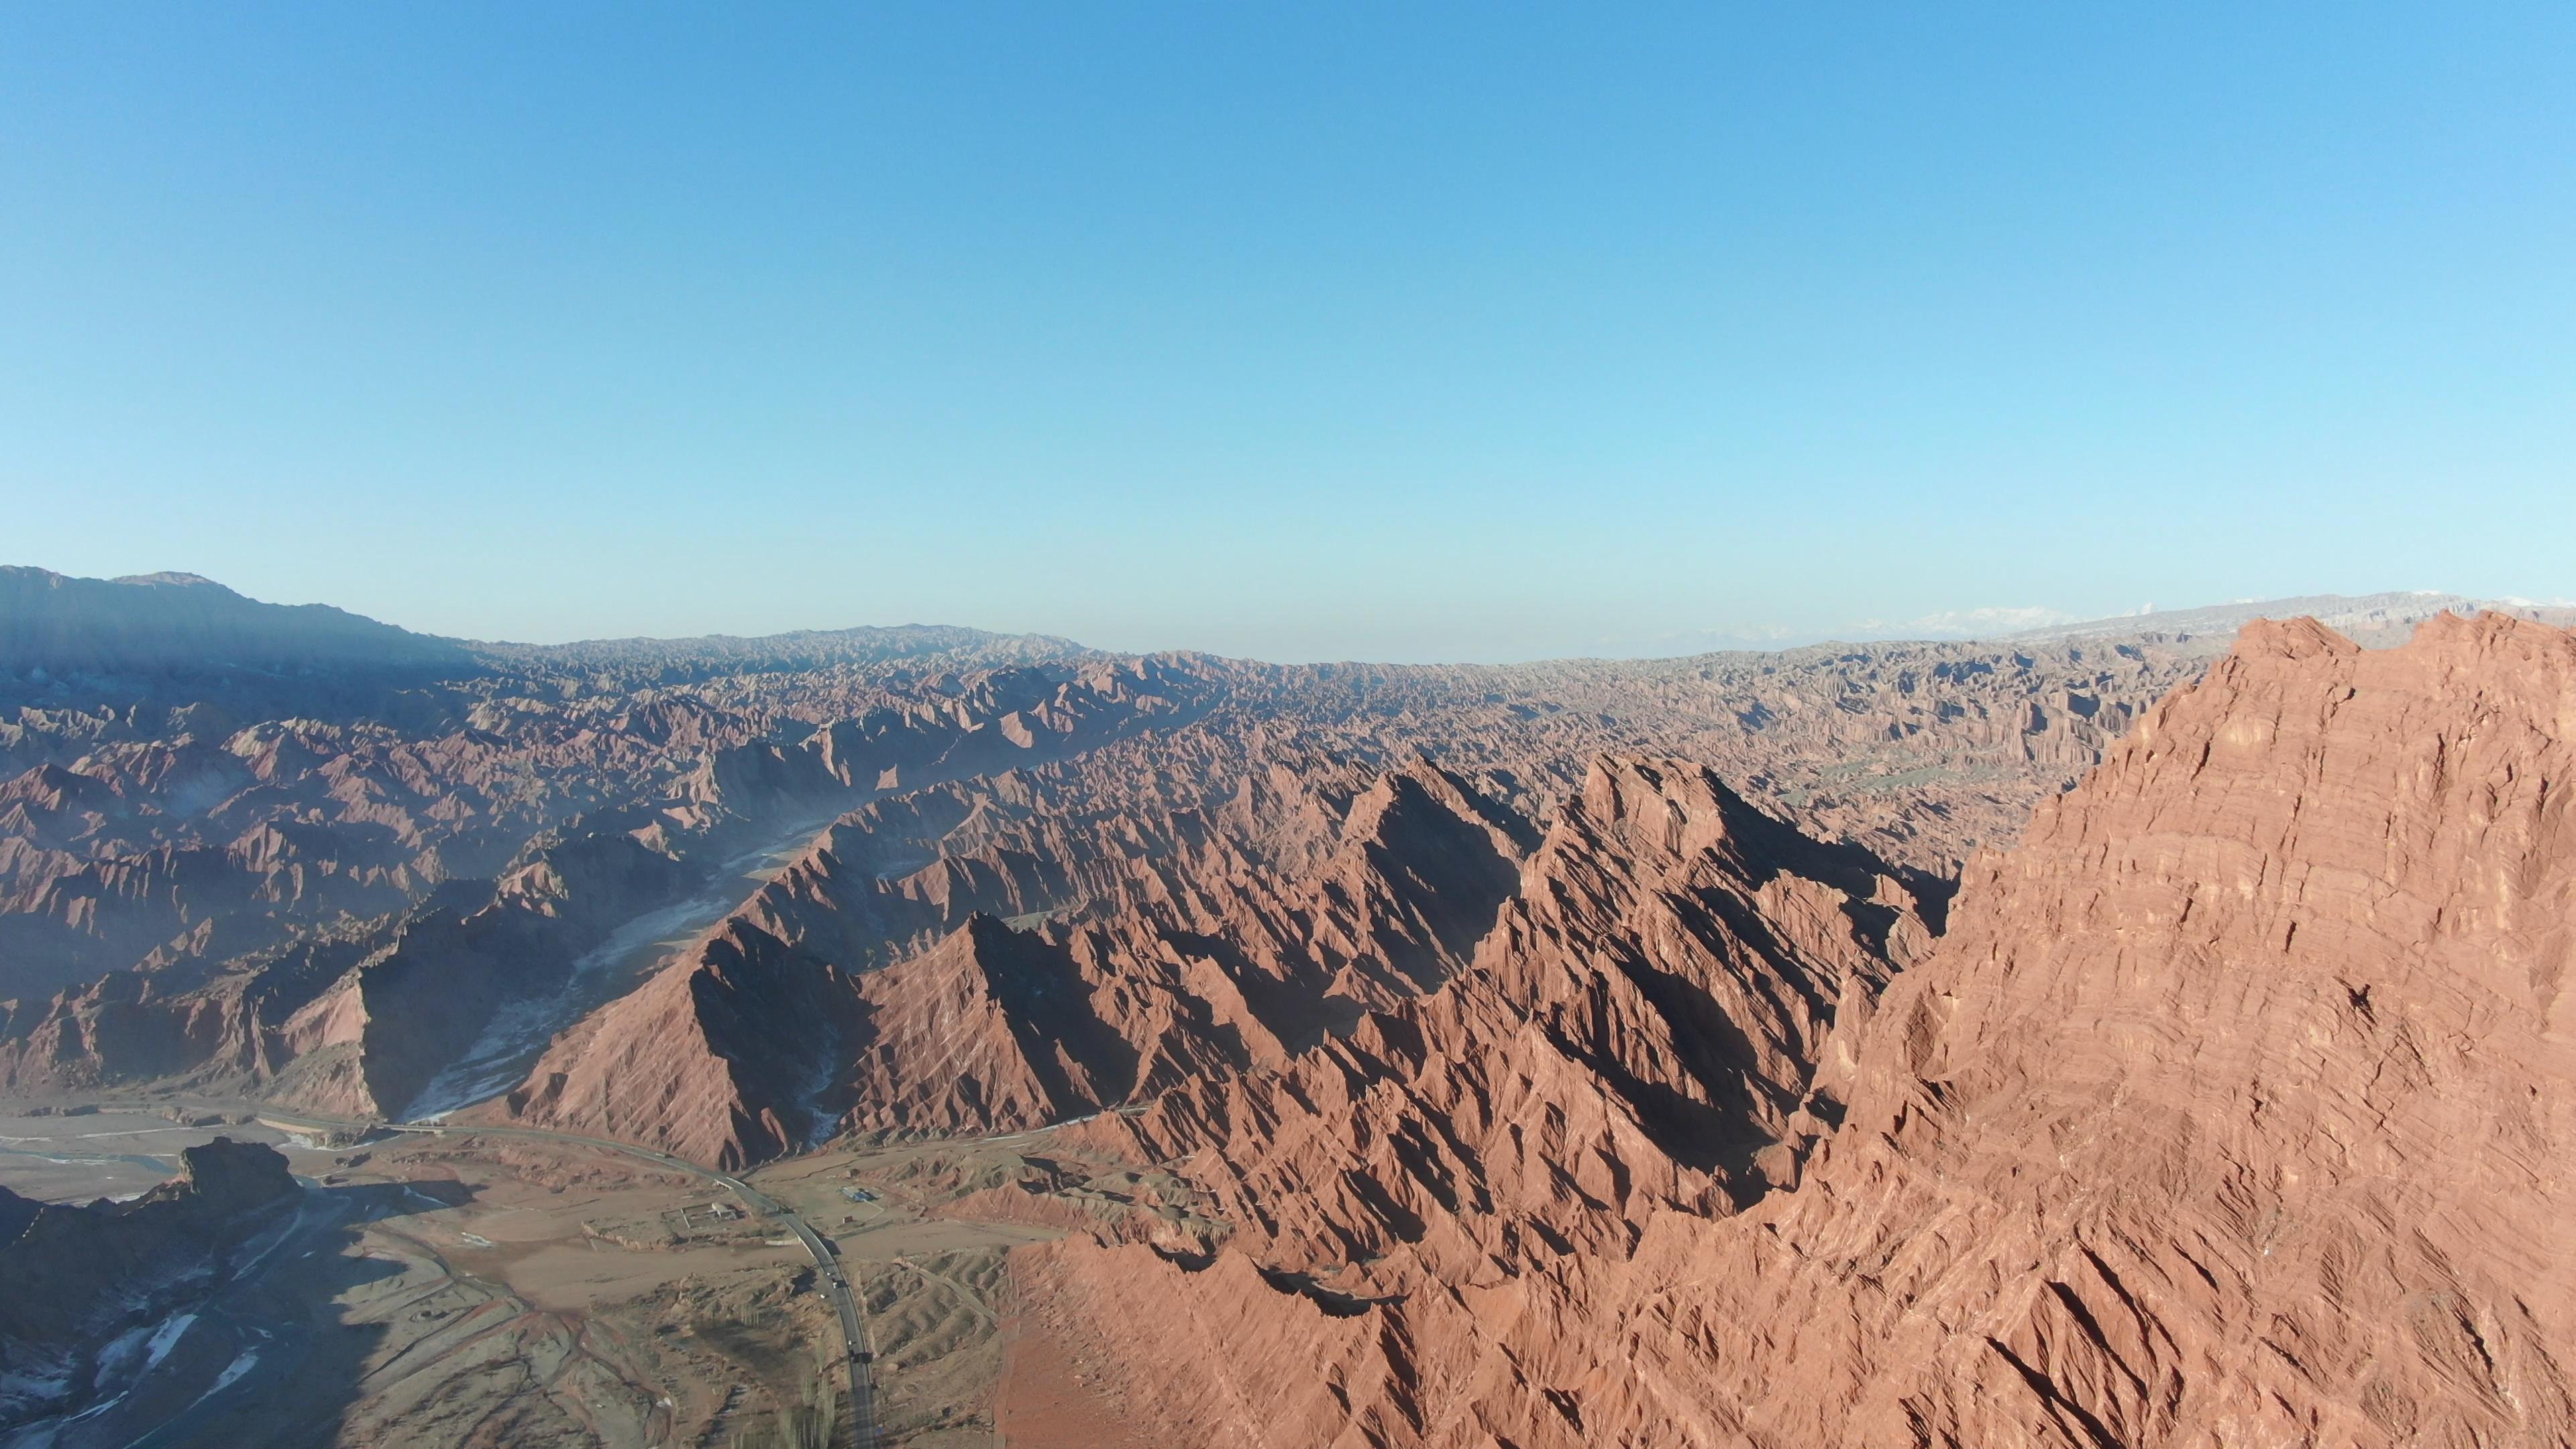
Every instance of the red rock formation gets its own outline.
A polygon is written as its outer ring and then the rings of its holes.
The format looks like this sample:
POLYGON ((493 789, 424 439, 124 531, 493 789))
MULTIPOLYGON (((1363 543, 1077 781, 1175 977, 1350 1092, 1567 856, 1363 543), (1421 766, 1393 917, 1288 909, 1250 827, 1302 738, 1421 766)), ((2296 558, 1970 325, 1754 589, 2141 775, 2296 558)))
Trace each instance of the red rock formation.
POLYGON ((1465 973, 1432 996, 1372 1017, 1280 1075, 1203 1082, 1165 1097, 1142 1120, 1102 1132, 1132 1133, 1146 1160, 1196 1162, 1239 1220, 1262 1220, 1285 1254, 1270 1265, 1341 1282, 1357 1297, 1382 1290, 1373 1269, 1352 1275, 1351 1264, 1430 1254, 1442 1270, 1478 1277, 1530 1254, 1623 1240, 1661 1207, 1718 1211, 1765 1188, 1764 1154, 1791 1135, 1818 1044, 1843 999, 1866 1001, 1925 936, 1910 893, 1860 851, 1814 843, 1751 808, 1699 768, 1672 762, 1602 762, 1523 872, 1523 887, 1465 973), (1297 1198, 1293 1214, 1270 1199, 1297 1198))
MULTIPOLYGON (((40 1092, 176 1076, 228 1091, 253 1090, 331 1112, 401 1113, 477 1044, 503 1010, 548 1000, 617 928, 703 894, 735 891, 743 847, 862 797, 887 773, 939 778, 1006 759, 1026 764, 1077 754, 1184 715, 1194 681, 1140 661, 1067 671, 1005 668, 934 681, 908 697, 868 691, 869 708, 823 727, 772 717, 765 737, 745 739, 755 722, 684 698, 650 697, 612 720, 567 733, 564 710, 517 699, 477 705, 473 730, 414 742, 383 728, 290 721, 245 729, 211 753, 191 743, 115 745, 0 785, 22 836, 0 841, 0 863, 21 873, 15 896, 0 887, 0 985, 58 994, 15 1002, 0 1017, 0 1089, 40 1092), (202 816, 183 810, 192 784, 245 764, 202 816), (248 825, 229 842, 139 844, 221 822, 248 825), (612 789, 637 798, 557 819, 562 803, 612 789), (447 881, 449 867, 476 860, 498 880, 447 881), (310 974, 326 954, 346 973, 335 982, 310 974), (353 954, 335 948, 355 936, 371 943, 353 954), (142 951, 132 970, 98 973, 142 951)), ((849 690, 828 680, 767 687, 831 715, 849 690)))
POLYGON ((838 1057, 840 1026, 848 1017, 849 987, 837 970, 736 922, 727 922, 689 960, 657 973, 643 987, 590 1016, 557 1040, 520 1088, 469 1116, 508 1115, 656 1145, 702 1162, 734 1168, 791 1151, 815 1135, 817 1093, 830 1082, 809 1079, 810 1063, 838 1057))
MULTIPOLYGON (((1420 762, 1354 793, 1336 814, 1302 788, 1293 797, 1319 814, 1281 836, 1276 822, 1248 817, 1216 827, 1196 812, 1123 816, 1135 850, 1095 851, 1072 871, 1043 865, 1040 852, 1008 847, 948 858, 893 881, 866 867, 890 849, 886 832, 929 831, 942 838, 1010 827, 986 817, 1008 783, 988 791, 926 790, 855 813, 761 891, 696 954, 555 1045, 508 1106, 533 1121, 627 1136, 726 1162, 771 1157, 836 1126, 877 1133, 1010 1131, 1090 1113, 1138 1095, 1287 1056, 1369 1002, 1406 998, 1463 962, 1510 891, 1520 823, 1436 768, 1420 762), (1276 882, 1260 866, 1283 850, 1312 851, 1320 864, 1309 880, 1276 882), (870 972, 899 942, 949 926, 935 947, 870 972), (1029 930, 1013 931, 981 908, 1023 906, 1029 930), (1089 906, 1041 927, 1049 905, 1070 899, 1089 906)), ((1029 817, 1051 842, 1069 821, 1053 814, 1029 817)))
MULTIPOLYGON (((1877 645, 1619 664, 1574 662, 1495 669, 1261 665, 1181 655, 1112 660, 1054 641, 908 628, 755 640, 621 641, 546 649, 483 645, 395 677, 354 658, 280 674, 181 668, 116 681, 62 680, 0 658, 0 762, 0 866, 0 1084, 24 1092, 178 1077, 224 1092, 273 1090, 310 1032, 285 1022, 314 999, 309 946, 357 935, 432 947, 438 915, 471 916, 492 901, 493 881, 580 831, 626 836, 685 865, 662 900, 604 899, 518 949, 527 972, 431 971, 433 1029, 379 1052, 413 1080, 485 1059, 475 1028, 558 987, 565 965, 604 943, 566 922, 658 915, 725 888, 739 852, 860 798, 960 781, 945 824, 835 831, 836 881, 816 858, 809 899, 772 897, 748 921, 852 971, 917 955, 977 913, 1100 927, 1114 956, 1175 958, 1251 1054, 1285 1052, 1429 987, 1466 959, 1527 840, 1454 852, 1416 840, 1381 862, 1337 857, 1352 810, 1389 809, 1388 837, 1457 812, 1359 796, 1419 751, 1513 818, 1542 822, 1596 753, 1641 750, 1717 763, 1754 798, 1913 864, 1945 871, 1967 842, 2007 835, 2030 803, 2088 764, 2146 700, 2208 657, 2200 642, 2112 638, 2024 645, 1877 645)), ((185 663, 188 609, 231 596, 168 582, 97 588, 170 612, 155 635, 185 663)), ((347 1106, 378 1096, 326 1056, 287 1083, 347 1106)), ((300 614, 234 602, 288 645, 300 614)), ((355 620, 353 639, 398 637, 355 620)))
MULTIPOLYGON (((1173 1441, 1226 1444, 1865 1445, 2565 1444, 2576 1431, 2564 1349, 2576 1332, 2576 1257, 2566 1233, 2576 1082, 2561 979, 2576 941, 2576 638, 2497 617, 2434 621, 2406 648, 2367 654, 2313 624, 2255 625, 2205 682, 2176 693, 2075 792, 2042 808, 2016 852, 1977 862, 1940 946, 1867 1013, 1846 1008, 1824 1039, 1807 1099, 1774 1129, 1758 1178, 1795 1189, 1691 1198, 1674 1137, 1580 1128, 1531 1036, 1493 1044, 1483 1071, 1521 1093, 1496 1114, 1425 1095, 1419 1120, 1469 1124, 1468 1151, 1407 1152, 1382 1101, 1416 1096, 1420 1075, 1348 1072, 1332 1094, 1299 1072, 1202 1090, 1228 1127, 1169 1135, 1215 1110, 1167 1100, 1142 1128, 1148 1151, 1181 1143, 1239 1227, 1204 1268, 1139 1247, 1066 1246, 1033 1263, 1076 1329, 1124 1362, 1122 1389, 1173 1441), (1495 1191, 1495 1164, 1528 1159, 1528 1141, 1583 1146, 1495 1191)), ((1572 936, 1543 959, 1579 978, 1594 947, 1572 936)), ((1592 1062, 1672 1059, 1597 1037, 1592 1062)), ((1409 1012, 1472 994, 1469 976, 1409 1012)), ((1746 993, 1774 1023, 1781 994, 1746 993)))

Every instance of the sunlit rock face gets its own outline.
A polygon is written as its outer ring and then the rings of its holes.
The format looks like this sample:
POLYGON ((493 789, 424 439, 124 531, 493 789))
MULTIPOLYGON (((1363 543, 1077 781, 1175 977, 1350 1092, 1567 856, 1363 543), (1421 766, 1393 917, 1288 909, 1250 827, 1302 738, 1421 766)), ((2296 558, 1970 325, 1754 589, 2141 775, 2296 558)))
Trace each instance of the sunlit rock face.
MULTIPOLYGON (((1974 862, 1940 943, 1871 1001, 1863 942, 1798 1103, 1751 1175, 1694 1198, 1687 1138, 1593 1084, 1571 1091, 1564 1061, 1683 1060, 1620 1046, 1648 1018, 1605 991, 1586 1031, 1543 1009, 1458 1025, 1476 994, 1527 976, 1508 924, 1465 977, 1405 1013, 1450 1012, 1449 1030, 1363 1032, 1327 1091, 1291 1072, 1224 1087, 1226 1131, 1173 1132, 1193 1114, 1168 1103, 1132 1129, 1185 1159, 1230 1207, 1237 1232, 1201 1254, 1077 1243, 1047 1250, 1032 1272, 1128 1371, 1120 1390, 1199 1443, 1879 1445, 2561 1444, 2576 1427, 2561 1359, 2576 1315, 2565 1219, 2576 1088, 2563 986, 2575 907, 2576 638, 2493 616, 2433 621, 2405 648, 2367 653, 2313 623, 2253 626, 2205 681, 2175 693, 2073 793, 2043 805, 2017 849, 1974 862), (1496 1086, 1464 1110, 1412 1064, 1455 1053, 1496 1086)), ((1599 971, 1600 950, 1563 932, 1562 972, 1599 971)), ((1530 890, 1607 917, 1616 893, 1530 890)), ((1715 951, 1748 983, 1760 973, 1733 943, 1715 951)), ((1739 934, 1773 916, 1734 912, 1739 934)))

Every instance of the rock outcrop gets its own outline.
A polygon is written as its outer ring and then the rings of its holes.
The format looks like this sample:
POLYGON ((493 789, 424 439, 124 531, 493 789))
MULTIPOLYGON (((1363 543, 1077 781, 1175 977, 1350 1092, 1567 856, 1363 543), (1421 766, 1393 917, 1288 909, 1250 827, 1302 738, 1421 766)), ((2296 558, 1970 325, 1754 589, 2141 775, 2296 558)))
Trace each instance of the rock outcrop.
POLYGON ((125 1203, 32 1204, 0 1189, 0 1430, 58 1410, 97 1378, 101 1349, 124 1330, 148 1324, 192 1283, 201 1288, 231 1250, 270 1221, 299 1191, 281 1154, 271 1147, 219 1138, 181 1152, 181 1175, 125 1203))
MULTIPOLYGON (((1425 1152, 1409 1198, 1381 1192, 1402 1141, 1371 1104, 1390 1095, 1364 1070, 1328 1097, 1292 1073, 1204 1091, 1282 1106, 1227 1113, 1228 1131, 1165 1136, 1184 1114, 1168 1100, 1138 1126, 1149 1151, 1183 1146, 1238 1228, 1209 1254, 1073 1243, 1030 1264, 1065 1319, 1126 1365, 1121 1388, 1167 1435, 1196 1444, 1849 1445, 2564 1444, 2576 1428, 2563 1354, 2576 1320, 2576 1258, 2563 1231, 2576 1092, 2562 984, 2576 899, 2576 638, 2495 616, 2433 621, 2405 648, 2369 654, 2314 624, 2254 625, 2208 679, 2168 699, 2074 792, 2043 806, 2017 850, 1975 863, 1940 944, 1864 1011, 1854 993, 1820 1035, 1806 1092, 1733 1192, 1688 1196, 1674 1137, 1635 1128, 1546 1173, 1513 1252, 1463 1230, 1502 1216, 1489 1176, 1511 1139, 1557 1141, 1559 1101, 1508 1114, 1478 1151, 1425 1152)), ((1494 1064, 1505 1081, 1537 1083, 1523 1052, 1494 1064)), ((1428 1119, 1482 1121, 1435 1096, 1428 1119)), ((1410 1011, 1469 994, 1465 977, 1410 1011)), ((1774 992, 1747 1022, 1780 1021, 1774 992)), ((1582 943, 1554 964, 1580 973, 1582 943)))

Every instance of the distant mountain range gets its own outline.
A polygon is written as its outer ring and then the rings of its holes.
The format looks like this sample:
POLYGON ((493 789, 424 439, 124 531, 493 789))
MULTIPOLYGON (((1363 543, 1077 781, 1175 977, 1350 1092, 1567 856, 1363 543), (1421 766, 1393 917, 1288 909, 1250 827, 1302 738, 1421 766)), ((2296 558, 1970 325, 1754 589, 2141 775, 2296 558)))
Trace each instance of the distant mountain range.
POLYGON ((421 635, 327 605, 277 605, 254 600, 193 573, 160 573, 107 580, 73 577, 34 567, 0 566, 0 667, 22 674, 41 669, 50 675, 124 675, 235 668, 279 674, 316 669, 472 664, 471 655, 457 642, 421 635))
POLYGON ((1999 636, 2011 639, 2056 640, 2115 634, 2157 633, 2172 636, 2232 635, 2254 620, 2312 617, 2331 628, 2367 643, 2398 643, 2418 623, 2445 611, 2468 616, 2500 611, 2562 624, 2576 620, 2576 608, 2517 600, 2481 600, 2462 595, 2430 591, 2408 591, 2355 596, 2317 595, 2138 613, 2024 629, 1999 636))
POLYGON ((945 659, 982 665, 1089 657, 1095 652, 1073 641, 1053 636, 1003 634, 957 626, 909 624, 898 626, 861 626, 832 630, 798 630, 767 636, 707 635, 673 639, 642 637, 537 645, 478 643, 467 646, 479 657, 496 663, 578 667, 713 669, 732 671, 805 670, 916 659, 933 662, 945 659))
POLYGON ((670 672, 798 670, 915 659, 984 665, 1077 657, 1091 653, 1071 640, 932 625, 794 631, 760 638, 713 635, 682 639, 633 638, 540 645, 459 640, 420 634, 324 604, 282 605, 255 600, 200 575, 172 572, 107 579, 79 578, 29 566, 0 566, 0 669, 25 681, 239 671, 271 675, 367 672, 448 674, 531 667, 670 672))
MULTIPOLYGON (((32 566, 0 566, 0 672, 24 685, 76 678, 245 671, 266 675, 390 673, 440 675, 529 668, 606 670, 678 680, 720 673, 823 669, 908 661, 955 668, 1098 657, 1097 652, 1066 638, 935 625, 800 630, 758 637, 623 638, 544 645, 459 640, 420 634, 325 604, 281 605, 256 600, 195 574, 170 572, 102 580, 68 576, 32 566)), ((2115 634, 2230 635, 2254 619, 2308 616, 2369 642, 2395 642, 2416 623, 2446 610, 2466 614, 2498 610, 2560 622, 2576 621, 2576 610, 2431 592, 2395 592, 2356 596, 2320 595, 2144 613, 2015 629, 2037 610, 1985 610, 1957 617, 1995 626, 1989 629, 1940 628, 1925 637, 2056 640, 2115 634)), ((1674 655, 1778 648, 1810 642, 1807 637, 1746 638, 1669 635, 1674 655)), ((1870 639, 1912 637, 1872 629, 1870 639)))

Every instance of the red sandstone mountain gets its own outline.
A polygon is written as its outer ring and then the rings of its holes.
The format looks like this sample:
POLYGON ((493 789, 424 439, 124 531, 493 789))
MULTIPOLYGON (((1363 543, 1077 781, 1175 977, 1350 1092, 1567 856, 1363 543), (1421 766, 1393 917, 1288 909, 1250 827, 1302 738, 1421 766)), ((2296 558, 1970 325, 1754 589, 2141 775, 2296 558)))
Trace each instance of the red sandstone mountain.
POLYGON ((24 1094, 173 1080, 376 1115, 452 1106, 517 1073, 497 1023, 566 1028, 495 1112, 743 1164, 834 1134, 984 1134, 1130 1108, 1068 1131, 1191 1176, 1210 1217, 1115 1230, 1023 1258, 1024 1297, 1058 1332, 1095 1336, 1149 1436, 1189 1444, 2562 1444, 2576 1419, 2559 1362, 2576 1308, 2558 1226, 2571 1103, 2559 992, 2576 901, 2566 802, 2576 685, 2568 635, 2491 616, 2370 654, 2313 625, 2257 626, 2196 686, 2210 640, 2137 634, 1501 668, 1279 667, 1187 657, 1121 660, 949 630, 477 652, 472 677, 161 681, 139 702, 32 672, 1 678, 0 984, 0 1087, 24 1094), (686 918, 685 945, 633 988, 599 965, 686 918))
MULTIPOLYGON (((1711 763, 1763 806, 1937 875, 1972 843, 2009 837, 2031 802, 2073 778, 2158 692, 2201 667, 2207 641, 2143 636, 2028 645, 1888 644, 1634 663, 1574 662, 1504 668, 1280 667, 1186 656, 1112 660, 1043 639, 907 628, 745 640, 466 647, 460 663, 385 671, 318 654, 290 671, 61 676, 1 652, 0 801, 0 1091, 35 1095, 165 1081, 359 1111, 431 1111, 497 1089, 521 1038, 568 1026, 628 980, 596 971, 667 920, 695 927, 741 903, 748 922, 852 973, 920 955, 975 913, 1095 928, 1119 957, 1177 956, 1244 1056, 1305 1047, 1326 1028, 1416 994, 1469 955, 1529 836, 1605 750, 1711 763), (1372 782, 1421 754, 1473 787, 1523 839, 1494 851, 1338 860, 1341 817, 1372 782), (832 813, 873 799, 883 812, 836 827, 823 852, 867 880, 811 878, 809 898, 751 902, 742 872, 832 813), (565 888, 531 895, 509 881, 546 860, 565 888), (631 844, 669 864, 592 870, 631 844)), ((294 620, 243 601, 263 639, 287 649, 294 620)), ((112 593, 194 598, 213 586, 98 586, 112 593)), ((178 649, 186 621, 153 614, 143 634, 178 649)))
MULTIPOLYGON (((1526 827, 1459 779, 1421 761, 1347 794, 1261 769, 1242 810, 1129 815, 1126 845, 1071 853, 1058 837, 1071 800, 1044 814, 1025 807, 1047 789, 1082 794, 1085 780, 1009 781, 993 793, 948 786, 854 813, 659 977, 563 1037, 504 1106, 529 1121, 632 1138, 729 1164, 773 1156, 835 1129, 893 1133, 1004 1131, 1064 1120, 1184 1083, 1287 1057, 1370 1006, 1415 995, 1464 962, 1508 895, 1526 827), (892 880, 867 864, 923 847, 918 831, 959 847, 982 834, 999 838, 892 880), (880 970, 861 971, 909 938, 938 943, 880 970), (1310 862, 1297 880, 1270 873, 1290 858, 1310 862), (1026 828, 1051 845, 1043 852, 1016 846, 1026 828), (998 820, 1006 796, 1023 802, 1018 820, 998 820), (1022 914, 1027 930, 1009 929, 993 909, 1022 914)), ((1216 766, 1188 775, 1195 788, 1226 793, 1216 766)))
POLYGON ((1489 1285, 1554 1254, 1622 1246, 1658 1211, 1722 1212, 1765 1191, 1776 1150, 1798 1125, 1816 1050, 1838 1012, 1868 1001, 1927 940, 1915 896, 1862 851, 1817 843, 1748 806, 1703 770, 1675 762, 1603 761, 1523 871, 1520 893, 1464 972, 1431 995, 1372 1016, 1283 1072, 1206 1080, 1165 1096, 1143 1118, 1094 1131, 1132 1139, 1145 1160, 1184 1162, 1236 1223, 1266 1222, 1283 1260, 1263 1264, 1356 1303, 1380 1299, 1417 1267, 1441 1279, 1489 1285))
POLYGON ((2562 978, 2576 942, 2576 637, 2495 617, 2434 620, 2406 648, 2369 654, 2313 624, 2255 625, 2206 681, 2176 693, 2075 792, 2043 806, 2018 850, 1975 863, 1941 944, 1865 1010, 1874 976, 1865 934, 1840 945, 1841 1009, 1821 1031, 1762 942, 1814 941, 1782 922, 1831 920, 1805 887, 1767 908, 1735 891, 1717 934, 1625 925, 1619 894, 1532 882, 1574 929, 1506 925, 1469 974, 1354 1041, 1338 1070, 1250 1074, 1168 1098, 1143 1120, 1081 1129, 1184 1161, 1237 1227, 1212 1253, 1080 1243, 1033 1254, 1022 1287, 1108 1358, 1148 1437, 1203 1444, 1866 1445, 2564 1444, 2576 1430, 2564 1348, 2576 1331, 2576 1256, 2565 1228, 2576 1089, 2562 978), (1731 1008, 1708 1019, 1734 1073, 1647 1076, 1638 1068, 1682 1060, 1616 978, 1671 986, 1678 972, 1605 974, 1601 939, 1691 944, 1731 1008))

